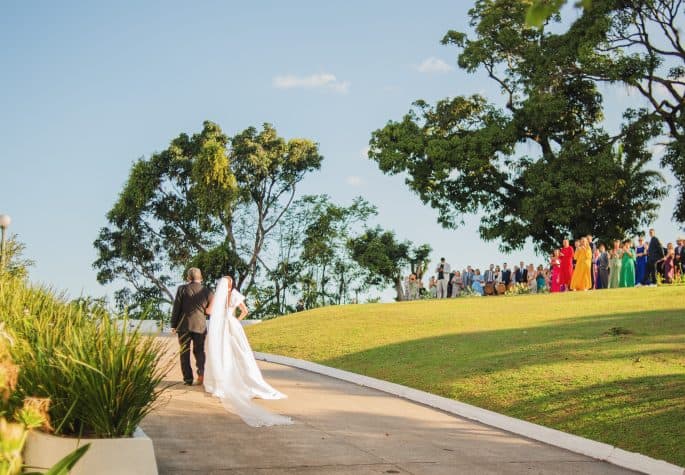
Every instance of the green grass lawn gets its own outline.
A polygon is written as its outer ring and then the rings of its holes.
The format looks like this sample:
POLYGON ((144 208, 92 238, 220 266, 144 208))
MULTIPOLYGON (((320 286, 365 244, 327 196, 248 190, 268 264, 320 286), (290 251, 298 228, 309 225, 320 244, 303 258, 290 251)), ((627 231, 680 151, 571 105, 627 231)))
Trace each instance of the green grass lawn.
POLYGON ((289 315, 247 329, 254 350, 296 357, 402 384, 617 446, 685 466, 685 286, 510 297, 465 298, 452 300, 335 306, 289 315))

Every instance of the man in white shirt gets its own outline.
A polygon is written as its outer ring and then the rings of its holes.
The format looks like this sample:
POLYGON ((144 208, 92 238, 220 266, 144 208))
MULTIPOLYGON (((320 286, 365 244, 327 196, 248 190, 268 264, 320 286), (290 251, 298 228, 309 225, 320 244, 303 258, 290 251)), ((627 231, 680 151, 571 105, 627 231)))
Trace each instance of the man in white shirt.
POLYGON ((439 266, 436 268, 437 278, 437 298, 447 298, 448 296, 447 292, 449 275, 451 272, 451 267, 446 261, 444 257, 441 257, 439 266))
POLYGON ((484 280, 486 284, 488 283, 493 284, 495 279, 494 266, 494 264, 490 264, 489 269, 485 271, 484 276, 484 280))

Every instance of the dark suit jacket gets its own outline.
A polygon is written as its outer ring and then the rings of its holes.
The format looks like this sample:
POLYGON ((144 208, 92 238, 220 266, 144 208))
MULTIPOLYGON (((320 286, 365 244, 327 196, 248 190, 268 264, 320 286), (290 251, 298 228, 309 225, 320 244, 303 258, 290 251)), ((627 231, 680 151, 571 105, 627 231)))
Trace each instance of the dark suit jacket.
POLYGON ((662 246, 658 238, 655 236, 650 239, 648 250, 648 260, 654 262, 664 257, 664 251, 662 246))
POLYGON ((519 269, 516 273, 515 277, 516 283, 527 283, 527 277, 528 277, 527 273, 527 269, 519 269))
POLYGON ((504 269, 506 270, 502 270, 502 282, 503 282, 508 285, 511 281, 511 270, 509 269, 504 269))
POLYGON ((198 333, 204 333, 206 330, 206 316, 205 312, 212 295, 211 291, 198 282, 193 282, 180 286, 177 292, 173 306, 171 318, 171 328, 176 329, 177 333, 182 334, 189 332, 198 333))

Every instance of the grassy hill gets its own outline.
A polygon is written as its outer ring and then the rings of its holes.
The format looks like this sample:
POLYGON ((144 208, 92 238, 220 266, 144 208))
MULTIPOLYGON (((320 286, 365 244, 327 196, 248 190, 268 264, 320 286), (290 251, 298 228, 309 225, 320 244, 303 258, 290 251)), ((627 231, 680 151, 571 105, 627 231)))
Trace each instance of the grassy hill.
POLYGON ((255 350, 300 358, 398 383, 604 442, 685 466, 685 286, 507 297, 494 297, 328 307, 282 317, 250 328, 247 333, 255 350))

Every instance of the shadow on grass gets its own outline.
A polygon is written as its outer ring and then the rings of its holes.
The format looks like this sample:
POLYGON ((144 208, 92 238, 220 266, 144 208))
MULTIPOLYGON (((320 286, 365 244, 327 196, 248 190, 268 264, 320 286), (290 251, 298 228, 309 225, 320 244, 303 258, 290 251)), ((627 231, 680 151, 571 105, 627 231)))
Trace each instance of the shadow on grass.
POLYGON ((567 318, 532 327, 452 334, 395 343, 325 360, 321 363, 439 394, 527 420, 605 442, 685 466, 685 453, 681 443, 685 436, 685 311, 671 310, 567 318), (630 330, 628 335, 611 335, 611 329, 618 327, 630 330))
POLYGON ((507 414, 618 446, 630 451, 638 452, 685 466, 685 452, 682 445, 685 435, 685 374, 664 374, 666 375, 629 378, 586 386, 580 388, 552 393, 520 401, 505 410, 507 414))

